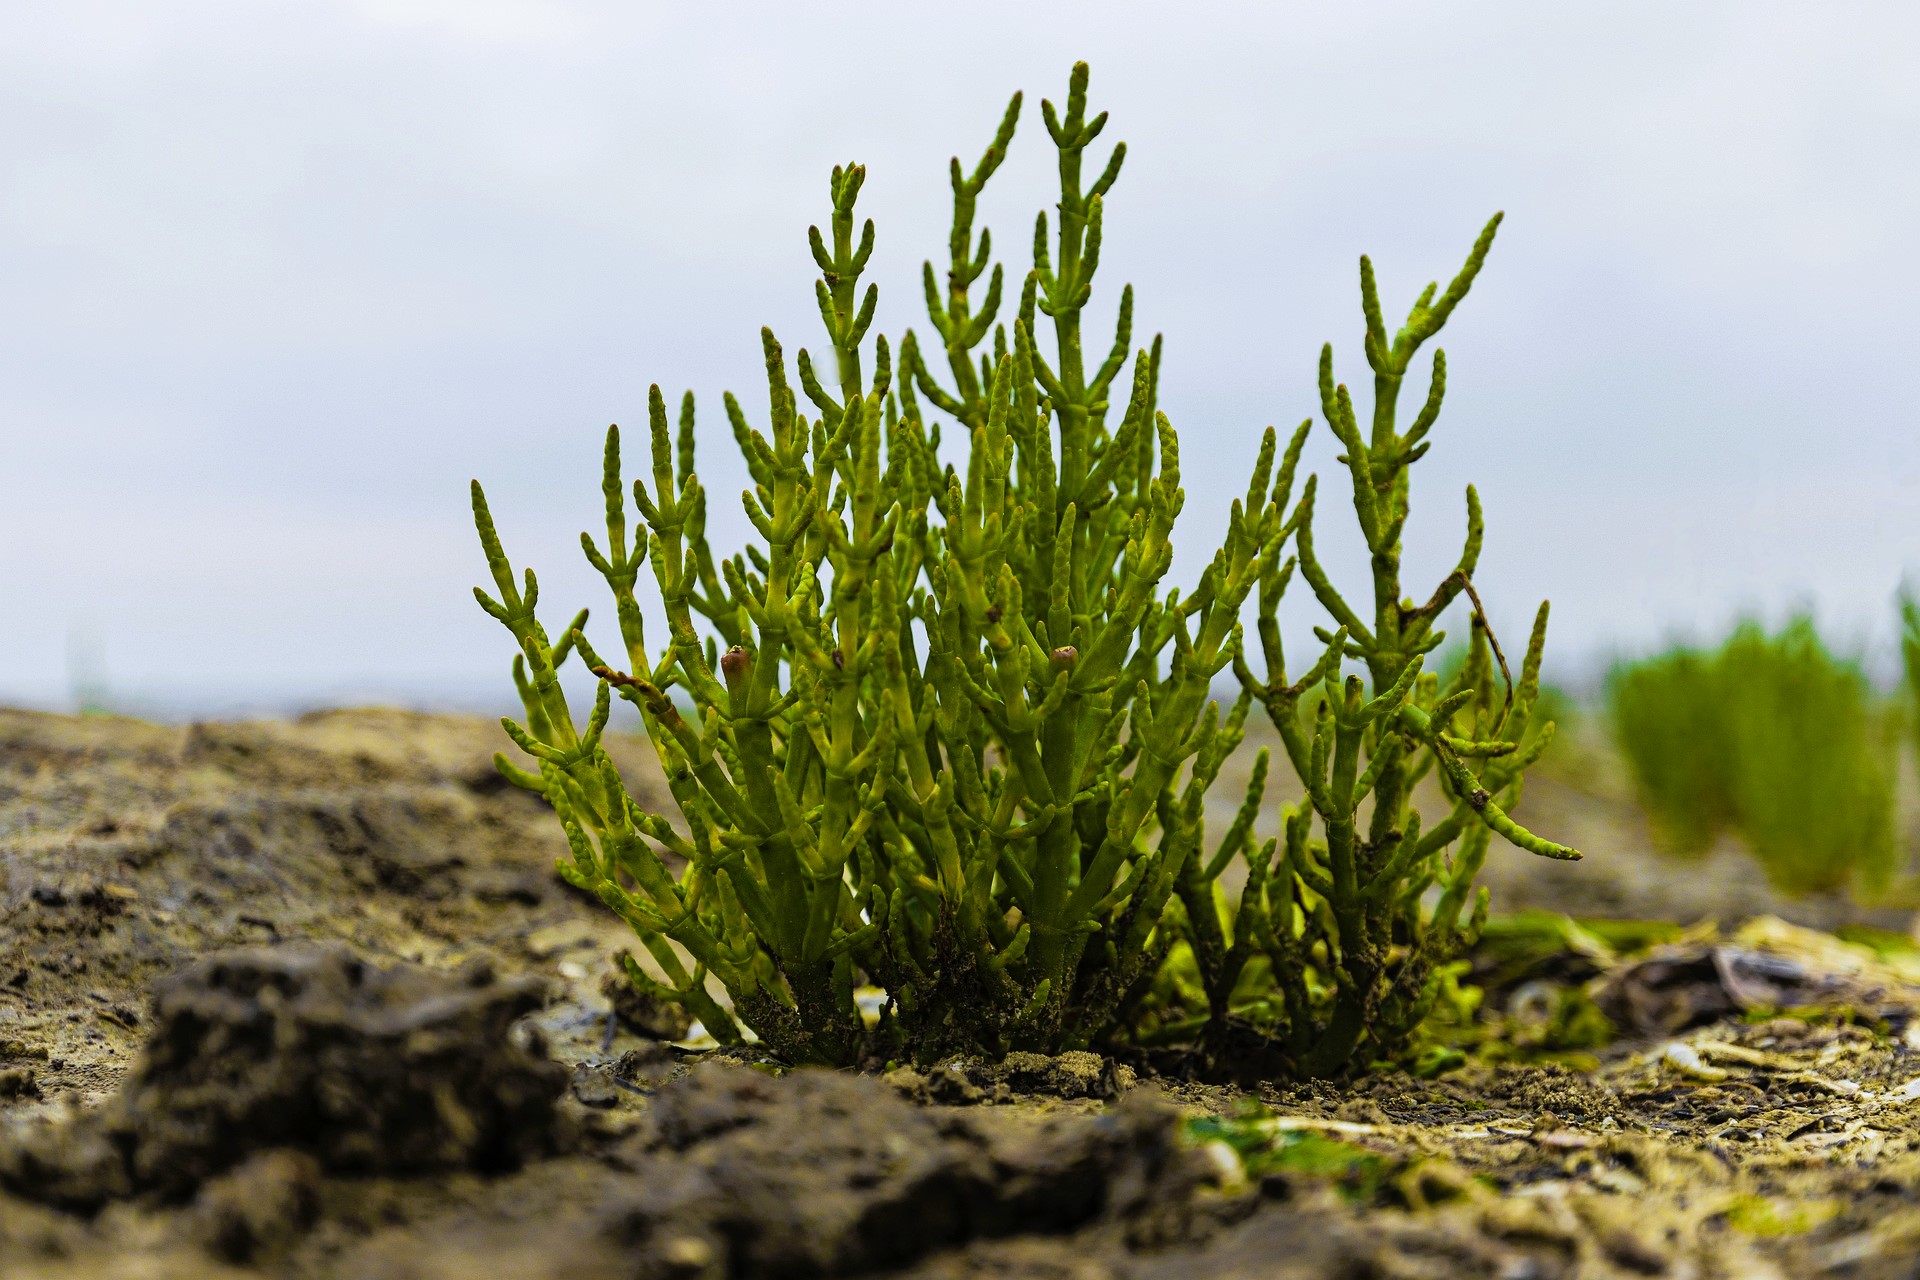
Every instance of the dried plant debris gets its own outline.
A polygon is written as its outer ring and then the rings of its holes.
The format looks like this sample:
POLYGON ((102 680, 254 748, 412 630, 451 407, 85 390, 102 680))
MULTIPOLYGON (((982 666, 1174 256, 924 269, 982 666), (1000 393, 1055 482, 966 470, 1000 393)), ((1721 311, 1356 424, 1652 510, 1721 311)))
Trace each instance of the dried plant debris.
POLYGON ((152 1032, 143 1055, 106 1106, 63 1123, 28 1129, 0 1149, 0 1184, 16 1195, 83 1210, 145 1191, 176 1200, 259 1151, 284 1148, 305 1153, 330 1173, 383 1173, 454 1169, 500 1171, 556 1149, 561 1131, 554 1104, 566 1074, 537 1044, 519 1045, 509 1033, 510 1024, 540 1004, 541 984, 530 978, 497 979, 483 967, 456 978, 406 967, 375 969, 341 946, 249 949, 207 957, 156 986, 152 1032))
POLYGON ((1810 1010, 1869 1021, 1894 1034, 1902 1033, 1920 1008, 1920 973, 1891 964, 1869 948, 1764 916, 1743 926, 1727 938, 1706 927, 1619 964, 1591 986, 1596 1003, 1623 1029, 1644 1035, 1666 1035, 1731 1017, 1750 1017, 1810 1010))

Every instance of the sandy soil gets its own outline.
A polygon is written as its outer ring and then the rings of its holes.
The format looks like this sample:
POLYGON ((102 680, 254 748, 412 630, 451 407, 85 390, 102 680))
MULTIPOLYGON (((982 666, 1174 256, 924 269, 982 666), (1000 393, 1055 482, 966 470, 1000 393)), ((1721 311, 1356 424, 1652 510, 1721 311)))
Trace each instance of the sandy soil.
MULTIPOLYGON (((485 721, 345 710, 279 723, 168 726, 0 712, 0 1276, 594 1277, 1727 1276, 1912 1276, 1920 1259, 1920 1060, 1907 1027, 1920 999, 1909 962, 1776 922, 1702 929, 1631 954, 1581 934, 1483 959, 1491 990, 1481 1026, 1460 1033, 1485 1059, 1429 1080, 1389 1072, 1349 1086, 1190 1081, 1177 1054, 1118 1062, 1077 1054, 874 1076, 770 1070, 765 1062, 673 1051, 612 1016, 601 988, 621 928, 551 874, 561 843, 540 803, 500 785, 488 764, 499 731, 485 721), (1548 1024, 1583 1001, 1608 1010, 1622 1034, 1598 1051, 1560 1051, 1548 1024)), ((1588 862, 1562 870, 1508 857, 1489 867, 1497 905, 1686 919, 1775 912, 1814 925, 1862 919, 1904 928, 1901 914, 1776 900, 1734 850, 1680 868, 1653 858, 1630 802, 1598 767, 1535 783, 1522 815, 1590 850, 1588 862)), ((644 746, 615 744, 631 777, 647 777, 644 746)))

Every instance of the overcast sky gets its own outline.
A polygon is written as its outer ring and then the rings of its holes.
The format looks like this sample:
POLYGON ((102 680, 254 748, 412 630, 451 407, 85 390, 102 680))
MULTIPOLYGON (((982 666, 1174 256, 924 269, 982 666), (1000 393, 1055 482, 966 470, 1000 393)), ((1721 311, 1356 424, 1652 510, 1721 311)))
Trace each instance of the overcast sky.
MULTIPOLYGON (((761 415, 757 328, 819 348, 805 227, 824 218, 830 165, 864 161, 884 330, 920 326, 918 264, 945 251, 948 155, 978 156, 1012 89, 1028 91, 1029 112, 980 213, 1018 278, 1035 211, 1055 199, 1037 98, 1062 96, 1070 62, 1085 57, 1129 161, 1109 203, 1100 324, 1127 279, 1137 285, 1139 333, 1167 335, 1163 404, 1182 434, 1190 499, 1177 575, 1190 579, 1224 523, 1224 493, 1242 486, 1261 428, 1308 416, 1319 343, 1333 339, 1344 378, 1363 385, 1355 259, 1371 253, 1391 312, 1452 270, 1491 211, 1508 217, 1486 272, 1446 333, 1452 394, 1416 483, 1409 570, 1424 581, 1457 555, 1464 483, 1479 484, 1490 526, 1480 582, 1498 624, 1520 631, 1538 598, 1555 600, 1552 665, 1571 680, 1621 650, 1809 603, 1836 635, 1888 645, 1894 589, 1920 557, 1920 446, 1910 386, 1920 307, 1920 6, 1908 3, 1282 4, 607 4, 485 0, 3 2, 0 40, 0 699, 61 706, 77 679, 104 679, 123 700, 186 707, 373 697, 474 702, 501 688, 511 643, 468 595, 484 571, 467 518, 466 480, 484 479, 512 554, 541 569, 556 611, 600 602, 574 540, 596 518, 598 443, 607 422, 642 423, 648 383, 696 390, 708 430, 702 477, 722 496, 740 487, 718 401, 728 388, 761 415)), ((1353 582, 1349 514, 1324 501, 1321 539, 1353 582)), ((1310 463, 1336 469, 1323 424, 1310 463)))

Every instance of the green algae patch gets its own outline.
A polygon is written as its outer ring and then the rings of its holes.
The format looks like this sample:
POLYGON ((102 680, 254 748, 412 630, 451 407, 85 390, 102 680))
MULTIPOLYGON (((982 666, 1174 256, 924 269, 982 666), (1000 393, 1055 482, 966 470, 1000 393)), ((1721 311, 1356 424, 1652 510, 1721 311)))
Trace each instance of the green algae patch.
POLYGON ((1185 1134, 1196 1146, 1218 1141, 1235 1151, 1249 1180, 1276 1174, 1293 1174, 1333 1182, 1343 1198, 1354 1204, 1375 1202, 1384 1188, 1408 1163, 1312 1129, 1280 1128, 1277 1116, 1251 1114, 1234 1117, 1201 1117, 1188 1120, 1185 1134))
POLYGON ((1250 1180, 1298 1178, 1329 1184, 1342 1201, 1354 1207, 1400 1206, 1418 1208, 1455 1199, 1471 1184, 1468 1176, 1444 1160, 1376 1149, 1341 1135, 1371 1133, 1373 1126, 1341 1121, 1314 1122, 1275 1114, 1258 1104, 1247 1104, 1224 1116, 1194 1117, 1186 1121, 1185 1136, 1194 1145, 1223 1144, 1237 1155, 1244 1177, 1250 1180))
POLYGON ((1724 1211, 1727 1224, 1744 1234, 1757 1237, 1777 1237, 1803 1235, 1833 1219, 1841 1211, 1838 1202, 1826 1199, 1811 1201, 1788 1202, 1753 1194, 1736 1196, 1724 1211))

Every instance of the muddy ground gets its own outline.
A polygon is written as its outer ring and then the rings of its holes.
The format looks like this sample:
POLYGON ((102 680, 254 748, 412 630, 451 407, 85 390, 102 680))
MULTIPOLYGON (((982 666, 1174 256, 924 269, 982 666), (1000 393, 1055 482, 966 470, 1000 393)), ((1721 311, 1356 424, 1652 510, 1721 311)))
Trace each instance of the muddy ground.
MULTIPOLYGON (((1118 1062, 1085 1055, 951 1064, 927 1074, 776 1073, 748 1058, 670 1049, 612 1015, 602 986, 621 928, 551 875, 561 842, 540 803, 500 785, 488 762, 499 730, 485 721, 349 710, 285 722, 175 726, 0 711, 0 1277, 751 1277, 1598 1276, 1920 1276, 1920 962, 1892 936, 1851 944, 1782 921, 1906 928, 1904 913, 1776 900, 1733 850, 1684 867, 1654 860, 1630 801, 1597 765, 1535 784, 1522 815, 1593 852, 1573 869, 1495 861, 1496 908, 1712 921, 1686 932, 1567 928, 1535 915, 1499 931, 1476 962, 1489 998, 1432 1079, 1392 1071, 1351 1086, 1197 1083, 1171 1054, 1118 1062)), ((631 776, 646 777, 644 745, 615 744, 631 776)))

